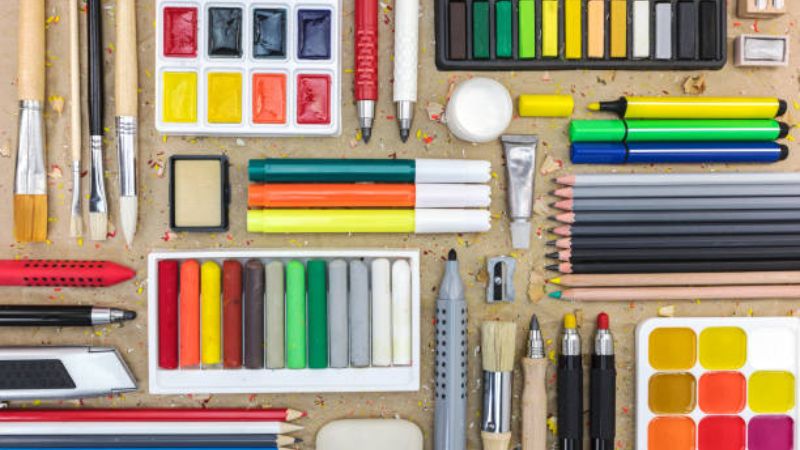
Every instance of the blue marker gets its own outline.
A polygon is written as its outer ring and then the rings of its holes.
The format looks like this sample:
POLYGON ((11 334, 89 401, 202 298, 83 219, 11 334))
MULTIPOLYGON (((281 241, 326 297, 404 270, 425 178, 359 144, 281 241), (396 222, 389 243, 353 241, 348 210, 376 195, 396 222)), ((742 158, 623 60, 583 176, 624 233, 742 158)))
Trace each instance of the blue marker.
POLYGON ((570 155, 573 164, 615 164, 638 163, 770 163, 786 159, 788 155, 788 146, 772 142, 642 142, 616 143, 578 142, 572 144, 570 155))

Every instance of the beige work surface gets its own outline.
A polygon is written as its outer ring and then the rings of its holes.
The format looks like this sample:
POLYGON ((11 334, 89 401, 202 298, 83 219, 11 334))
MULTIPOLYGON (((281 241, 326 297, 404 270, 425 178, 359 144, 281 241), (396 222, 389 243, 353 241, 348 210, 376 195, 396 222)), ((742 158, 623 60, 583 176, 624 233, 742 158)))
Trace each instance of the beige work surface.
MULTIPOLYGON (((48 32, 47 106, 50 243, 24 246, 13 243, 11 202, 17 110, 15 81, 17 1, 4 0, 0 21, 0 96, 0 191, 2 195, 0 243, 4 243, 3 258, 104 258, 136 267, 136 280, 103 290, 1 288, 0 297, 4 303, 99 304, 135 309, 140 317, 130 324, 85 329, 1 329, 1 344, 57 344, 106 345, 118 347, 140 382, 140 392, 119 397, 53 404, 46 406, 183 406, 206 407, 275 405, 307 410, 310 418, 302 420, 304 448, 312 448, 316 429, 333 419, 359 417, 402 417, 416 422, 423 429, 427 448, 432 448, 433 400, 433 307, 447 249, 456 247, 468 288, 469 318, 469 409, 467 431, 471 448, 478 448, 481 405, 479 331, 480 322, 496 318, 518 322, 518 352, 521 356, 529 317, 534 312, 540 316, 550 355, 555 353, 560 319, 565 312, 578 310, 585 350, 589 347, 594 317, 601 309, 610 313, 618 354, 617 449, 634 448, 634 326, 669 303, 572 304, 545 298, 543 290, 546 214, 536 215, 531 251, 512 252, 509 241, 503 160, 500 143, 472 145, 456 141, 440 123, 430 120, 426 111, 445 103, 450 85, 478 73, 438 72, 434 66, 433 0, 421 0, 419 96, 411 139, 404 145, 400 142, 391 99, 392 3, 380 3, 380 98, 373 138, 368 146, 356 141, 356 110, 352 100, 352 38, 353 0, 343 1, 343 132, 339 138, 288 139, 183 138, 162 136, 154 130, 154 0, 138 1, 140 105, 140 223, 132 249, 127 248, 118 229, 111 239, 99 243, 69 239, 71 181, 68 145, 68 16, 66 0, 47 0, 48 32), (152 249, 275 248, 330 248, 400 247, 422 250, 422 368, 420 392, 385 394, 345 394, 152 396, 147 394, 146 295, 146 256, 152 249), (265 157, 405 157, 490 159, 493 164, 493 231, 482 235, 443 236, 253 235, 245 232, 246 160, 265 157), (168 181, 164 166, 169 154, 227 154, 232 162, 231 230, 225 234, 171 234, 168 225, 168 181), (510 253, 519 260, 514 282, 519 296, 512 305, 488 306, 484 299, 486 257, 510 253), (56 110, 62 97, 67 105, 61 114, 56 110)), ((742 33, 790 34, 793 65, 777 69, 736 69, 731 64, 719 72, 632 72, 592 71, 484 73, 507 86, 514 97, 524 93, 563 93, 575 96, 577 119, 590 117, 585 108, 590 101, 613 99, 622 94, 681 95, 686 77, 705 75, 705 95, 757 95, 785 97, 791 106, 785 120, 794 125, 800 117, 798 86, 800 56, 797 24, 800 8, 790 1, 793 13, 773 21, 733 18, 734 0, 729 0, 729 40, 742 33)), ((508 132, 537 134, 541 138, 535 196, 545 202, 554 173, 570 173, 566 119, 516 119, 508 132), (564 161, 566 167, 553 173, 555 163, 564 161)), ((111 201, 110 223, 117 225, 117 163, 113 143, 113 63, 117 56, 113 40, 115 1, 103 1, 106 67, 106 180, 111 201)), ((674 302, 675 315, 729 316, 794 314, 798 301, 708 302, 674 302)), ((623 167, 583 166, 577 171, 656 171, 797 170, 800 166, 800 150, 791 138, 792 152, 787 161, 762 167, 695 166, 623 167)), ((549 412, 555 414, 555 371, 552 364, 548 373, 549 412)), ((513 443, 519 443, 519 392, 514 393, 513 443)), ((88 195, 89 177, 83 176, 84 195, 88 195)), ((521 387, 521 372, 517 368, 515 387, 521 387)))

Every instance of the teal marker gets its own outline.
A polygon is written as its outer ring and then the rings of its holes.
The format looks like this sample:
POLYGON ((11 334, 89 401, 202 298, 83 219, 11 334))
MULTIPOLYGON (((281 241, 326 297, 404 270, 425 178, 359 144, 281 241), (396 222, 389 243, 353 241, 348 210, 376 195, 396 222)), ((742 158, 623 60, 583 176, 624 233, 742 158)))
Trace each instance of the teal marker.
POLYGON ((771 141, 787 137, 790 128, 787 124, 771 119, 739 119, 729 120, 704 119, 700 120, 573 120, 570 125, 570 138, 572 142, 674 142, 678 141, 695 142, 722 141, 771 141))

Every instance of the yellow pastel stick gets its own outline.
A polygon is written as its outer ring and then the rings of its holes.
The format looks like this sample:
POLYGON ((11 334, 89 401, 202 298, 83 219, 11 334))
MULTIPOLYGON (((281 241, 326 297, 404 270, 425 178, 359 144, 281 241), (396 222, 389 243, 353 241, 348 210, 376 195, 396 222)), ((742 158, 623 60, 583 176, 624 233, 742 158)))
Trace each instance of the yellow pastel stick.
POLYGON ((565 7, 564 11, 565 17, 565 57, 568 59, 580 59, 582 56, 582 39, 583 35, 582 22, 582 0, 565 0, 565 7))
POLYGON ((612 0, 610 4, 610 26, 611 30, 610 43, 610 54, 612 58, 625 58, 627 55, 627 0, 612 0))
POLYGON ((221 270, 218 264, 211 261, 202 263, 201 270, 201 354, 202 364, 207 366, 220 364, 221 359, 221 270))
POLYGON ((542 55, 545 57, 557 57, 559 52, 558 46, 559 38, 559 25, 558 0, 542 0, 542 55))

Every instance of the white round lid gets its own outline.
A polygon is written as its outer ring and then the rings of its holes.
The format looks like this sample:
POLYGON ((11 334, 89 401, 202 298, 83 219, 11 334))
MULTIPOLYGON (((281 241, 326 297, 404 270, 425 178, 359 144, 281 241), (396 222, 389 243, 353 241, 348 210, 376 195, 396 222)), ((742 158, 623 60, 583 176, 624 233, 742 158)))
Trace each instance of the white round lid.
POLYGON ((453 134, 460 139, 470 142, 483 143, 495 140, 506 130, 512 118, 513 110, 513 102, 507 89, 501 84, 493 79, 477 77, 460 83, 454 91, 448 103, 445 114, 448 127, 453 134))

